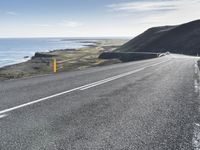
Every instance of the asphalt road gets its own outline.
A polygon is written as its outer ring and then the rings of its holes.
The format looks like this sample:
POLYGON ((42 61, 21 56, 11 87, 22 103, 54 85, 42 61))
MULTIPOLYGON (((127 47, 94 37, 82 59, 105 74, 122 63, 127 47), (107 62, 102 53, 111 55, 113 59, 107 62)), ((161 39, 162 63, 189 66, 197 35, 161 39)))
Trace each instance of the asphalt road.
POLYGON ((164 57, 147 60, 102 67, 98 67, 80 71, 24 79, 5 81, 0 82, 0 150, 86 150, 129 150, 150 150, 175 149, 187 150, 194 149, 198 144, 198 119, 199 108, 198 91, 198 82, 196 79, 194 64, 197 59, 190 57, 178 55, 170 55, 164 57))

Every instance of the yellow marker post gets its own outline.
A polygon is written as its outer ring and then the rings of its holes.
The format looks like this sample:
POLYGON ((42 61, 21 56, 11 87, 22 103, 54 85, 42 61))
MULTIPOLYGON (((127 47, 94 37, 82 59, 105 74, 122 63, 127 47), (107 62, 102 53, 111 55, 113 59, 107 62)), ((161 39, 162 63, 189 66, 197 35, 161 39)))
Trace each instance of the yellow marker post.
POLYGON ((56 59, 54 57, 53 62, 53 72, 56 73, 57 69, 56 59))

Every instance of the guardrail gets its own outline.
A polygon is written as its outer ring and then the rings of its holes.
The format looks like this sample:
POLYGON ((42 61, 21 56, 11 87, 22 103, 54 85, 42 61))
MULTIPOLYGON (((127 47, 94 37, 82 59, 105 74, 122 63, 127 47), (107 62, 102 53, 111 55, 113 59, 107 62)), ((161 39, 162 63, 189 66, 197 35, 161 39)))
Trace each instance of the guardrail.
POLYGON ((147 59, 159 57, 165 56, 170 54, 170 52, 161 53, 157 52, 158 53, 150 52, 104 52, 100 54, 99 59, 118 59, 122 61, 123 62, 134 61, 138 60, 147 59))
POLYGON ((139 60, 146 59, 155 58, 159 56, 161 54, 159 53, 143 52, 103 52, 99 57, 99 59, 118 59, 124 62, 139 60))
MULTIPOLYGON (((100 54, 99 59, 118 59, 124 62, 133 61, 137 60, 148 59, 152 58, 161 57, 169 54, 169 52, 164 53, 160 53, 144 52, 104 52, 100 54)), ((60 71, 63 67, 63 64, 69 60, 58 60, 55 58, 53 58, 53 72, 56 73, 59 69, 60 71)))

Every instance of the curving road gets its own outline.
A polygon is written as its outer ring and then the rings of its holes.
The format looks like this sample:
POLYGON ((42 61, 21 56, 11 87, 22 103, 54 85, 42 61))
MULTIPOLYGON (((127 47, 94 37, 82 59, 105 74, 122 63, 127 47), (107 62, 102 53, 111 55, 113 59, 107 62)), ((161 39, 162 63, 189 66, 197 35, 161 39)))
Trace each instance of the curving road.
POLYGON ((126 63, 103 67, 98 67, 80 71, 15 80, 5 81, 0 82, 0 149, 3 150, 93 150, 129 150, 159 150, 166 149, 177 150, 175 149, 188 150, 193 149, 198 145, 198 141, 194 134, 194 130, 198 125, 198 117, 199 105, 197 88, 193 85, 197 83, 194 66, 197 58, 173 54, 159 58, 141 61, 126 63))

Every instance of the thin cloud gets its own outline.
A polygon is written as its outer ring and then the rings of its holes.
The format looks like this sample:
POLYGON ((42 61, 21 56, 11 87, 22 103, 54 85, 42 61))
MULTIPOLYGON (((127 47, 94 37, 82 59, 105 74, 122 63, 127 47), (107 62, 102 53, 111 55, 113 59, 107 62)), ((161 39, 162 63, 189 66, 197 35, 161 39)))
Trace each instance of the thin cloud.
POLYGON ((52 27, 54 25, 46 24, 32 24, 33 26, 44 27, 52 27))
POLYGON ((12 11, 9 11, 5 12, 5 14, 13 16, 16 16, 20 14, 17 13, 12 11))
MULTIPOLYGON (((125 30, 125 27, 123 30, 128 36, 131 31, 136 35, 137 35, 147 29, 154 26, 175 25, 187 22, 194 20, 199 19, 200 13, 199 9, 200 7, 200 0, 189 0, 191 1, 185 0, 143 0, 139 1, 139 0, 136 1, 132 0, 132 2, 127 2, 115 3, 105 6, 113 16, 113 18, 120 20, 120 25, 118 26, 127 26, 125 30)), ((116 24, 118 23, 116 20, 116 24)))
POLYGON ((83 24, 84 23, 73 21, 67 21, 65 20, 60 23, 58 24, 61 26, 69 27, 73 28, 82 26, 83 24))
POLYGON ((29 25, 40 27, 60 27, 58 26, 62 27, 66 27, 73 28, 79 27, 83 25, 83 23, 74 21, 69 21, 63 20, 65 21, 61 21, 60 23, 54 23, 50 24, 42 23, 31 24, 29 25))
POLYGON ((110 9, 109 10, 117 12, 141 12, 158 11, 169 11, 176 10, 178 9, 178 5, 179 1, 176 1, 169 0, 165 1, 142 1, 128 2, 113 4, 106 6, 110 9))

